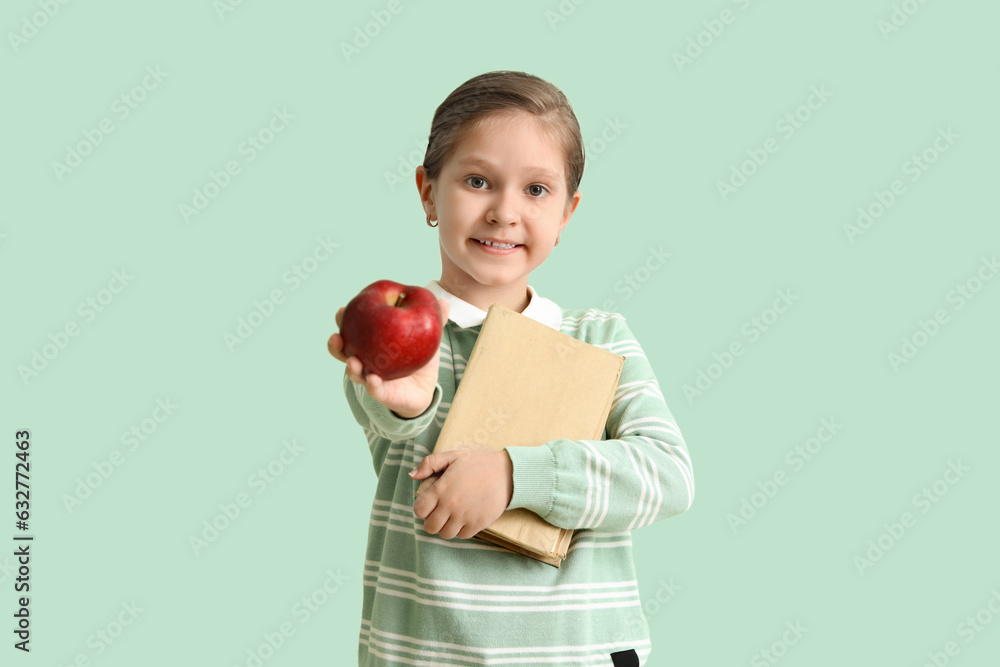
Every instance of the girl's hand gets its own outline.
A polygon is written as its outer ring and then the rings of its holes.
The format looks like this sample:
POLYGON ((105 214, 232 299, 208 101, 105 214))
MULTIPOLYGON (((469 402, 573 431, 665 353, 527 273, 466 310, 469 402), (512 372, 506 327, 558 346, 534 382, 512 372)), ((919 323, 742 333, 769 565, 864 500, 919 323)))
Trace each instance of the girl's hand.
MULTIPOLYGON (((407 376, 388 381, 373 373, 362 376, 362 362, 355 356, 347 357, 343 352, 343 338, 339 333, 335 333, 328 339, 328 350, 332 356, 346 363, 346 374, 351 381, 364 386, 369 396, 387 407, 398 416, 407 419, 418 416, 426 410, 433 398, 434 389, 439 378, 439 356, 434 356, 428 363, 407 376)), ((442 328, 447 323, 450 310, 450 302, 444 297, 438 300, 442 315, 442 328)), ((340 327, 344 307, 336 312, 336 324, 340 327)))
POLYGON ((504 512, 512 499, 513 487, 513 468, 510 458, 505 450, 461 448, 425 456, 411 475, 414 479, 425 479, 439 472, 443 473, 414 500, 414 515, 424 519, 424 531, 448 539, 457 536, 462 539, 469 539, 496 521, 504 512))

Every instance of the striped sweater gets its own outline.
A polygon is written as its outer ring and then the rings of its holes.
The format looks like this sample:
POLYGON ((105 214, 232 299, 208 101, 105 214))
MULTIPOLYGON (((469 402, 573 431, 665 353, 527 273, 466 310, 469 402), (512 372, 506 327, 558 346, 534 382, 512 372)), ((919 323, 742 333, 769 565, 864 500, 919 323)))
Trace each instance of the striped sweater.
POLYGON ((450 315, 441 335, 439 380, 429 408, 413 419, 401 419, 344 375, 343 386, 351 412, 366 435, 378 481, 372 505, 363 581, 363 600, 358 654, 360 667, 395 665, 436 666, 524 665, 543 664, 558 667, 613 664, 612 653, 633 651, 644 666, 651 650, 648 625, 640 604, 632 551, 631 531, 683 512, 691 506, 694 493, 693 471, 687 448, 643 351, 620 314, 596 310, 564 310, 529 287, 530 301, 523 314, 554 329, 626 357, 602 440, 554 440, 536 447, 506 446, 513 468, 513 493, 508 509, 522 507, 533 511, 553 525, 575 530, 567 556, 559 568, 475 539, 445 538, 427 533, 413 511, 414 493, 420 482, 407 476, 433 448, 487 313, 448 293, 434 280, 426 287, 451 303, 450 315))

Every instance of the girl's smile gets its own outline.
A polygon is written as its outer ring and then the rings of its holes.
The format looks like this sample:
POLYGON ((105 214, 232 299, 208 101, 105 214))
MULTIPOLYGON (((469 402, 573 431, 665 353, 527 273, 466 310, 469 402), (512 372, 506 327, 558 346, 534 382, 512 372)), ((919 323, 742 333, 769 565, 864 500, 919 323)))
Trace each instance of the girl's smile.
POLYGON ((480 238, 472 239, 476 246, 488 253, 504 255, 511 254, 520 248, 524 248, 523 244, 516 244, 486 237, 480 238))

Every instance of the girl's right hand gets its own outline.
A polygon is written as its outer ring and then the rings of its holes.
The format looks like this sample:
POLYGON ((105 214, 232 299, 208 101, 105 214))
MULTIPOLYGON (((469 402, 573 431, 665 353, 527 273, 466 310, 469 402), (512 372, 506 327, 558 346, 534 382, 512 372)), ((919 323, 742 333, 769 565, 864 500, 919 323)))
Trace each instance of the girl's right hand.
MULTIPOLYGON (((387 407, 399 417, 408 419, 418 416, 428 408, 433 399, 434 390, 439 378, 439 355, 435 355, 423 366, 407 376, 387 381, 373 373, 362 378, 362 362, 355 356, 346 357, 343 352, 343 339, 339 333, 335 333, 328 339, 328 350, 332 356, 346 363, 346 374, 350 380, 365 387, 369 396, 387 407)), ((442 328, 447 323, 450 310, 450 302, 445 298, 439 298, 438 302, 442 313, 442 328)), ((344 307, 336 312, 336 324, 340 327, 344 307)))

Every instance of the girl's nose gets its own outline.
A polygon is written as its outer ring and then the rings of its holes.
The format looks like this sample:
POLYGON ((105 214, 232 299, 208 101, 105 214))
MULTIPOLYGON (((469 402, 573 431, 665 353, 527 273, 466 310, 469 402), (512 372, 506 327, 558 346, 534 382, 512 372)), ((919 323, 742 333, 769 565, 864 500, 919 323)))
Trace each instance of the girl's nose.
POLYGON ((523 206, 519 203, 518 199, 519 193, 506 190, 497 193, 494 199, 491 206, 487 212, 487 217, 488 221, 507 225, 521 221, 523 214, 522 210, 523 206))

